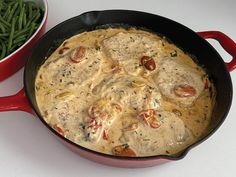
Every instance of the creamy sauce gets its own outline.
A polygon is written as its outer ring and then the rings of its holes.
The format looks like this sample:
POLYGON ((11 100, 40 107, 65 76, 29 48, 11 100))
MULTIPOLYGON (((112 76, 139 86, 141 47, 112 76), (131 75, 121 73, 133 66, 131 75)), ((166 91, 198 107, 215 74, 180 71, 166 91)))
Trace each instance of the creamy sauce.
POLYGON ((67 39, 45 62, 39 69, 36 80, 36 97, 39 109, 46 122, 63 136, 76 143, 87 148, 104 153, 125 156, 146 156, 164 154, 175 154, 196 141, 207 129, 209 123, 214 102, 213 95, 214 88, 205 71, 194 62, 191 57, 175 46, 157 35, 136 29, 109 28, 82 33, 67 39))

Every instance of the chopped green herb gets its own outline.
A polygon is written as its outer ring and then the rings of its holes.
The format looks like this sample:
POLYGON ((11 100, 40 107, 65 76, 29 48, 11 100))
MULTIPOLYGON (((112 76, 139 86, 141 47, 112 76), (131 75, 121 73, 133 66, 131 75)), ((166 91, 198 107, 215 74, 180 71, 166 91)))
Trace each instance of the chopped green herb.
POLYGON ((37 84, 35 87, 36 91, 40 90, 40 88, 37 84))
POLYGON ((129 145, 127 143, 125 144, 121 145, 126 148, 129 148, 129 145))
POLYGON ((174 50, 175 51, 170 53, 171 57, 176 57, 177 56, 177 52, 178 51, 174 50))
POLYGON ((144 141, 150 141, 150 139, 146 138, 144 139, 142 140, 144 141))

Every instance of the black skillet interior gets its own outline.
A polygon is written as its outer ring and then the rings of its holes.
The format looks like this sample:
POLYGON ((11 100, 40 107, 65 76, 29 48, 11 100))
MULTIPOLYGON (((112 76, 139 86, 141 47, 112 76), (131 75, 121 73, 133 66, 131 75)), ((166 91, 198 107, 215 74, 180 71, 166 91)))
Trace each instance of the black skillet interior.
POLYGON ((74 35, 85 31, 89 31, 98 28, 103 28, 116 26, 123 27, 133 26, 136 27, 149 29, 152 31, 165 36, 186 52, 195 56, 197 60, 197 62, 205 68, 215 84, 216 90, 216 104, 213 111, 212 120, 210 124, 209 129, 206 133, 200 140, 184 151, 179 155, 175 156, 175 159, 182 158, 190 148, 200 143, 212 134, 223 122, 230 108, 232 99, 232 85, 230 76, 228 70, 227 70, 221 57, 210 44, 198 36, 195 32, 180 24, 171 20, 160 16, 142 12, 125 10, 108 10, 104 11, 91 11, 70 19, 58 25, 45 34, 37 43, 33 49, 29 57, 25 67, 24 79, 24 83, 26 94, 33 108, 43 123, 52 130, 43 119, 38 109, 35 97, 35 80, 38 69, 48 56, 66 39, 74 35))

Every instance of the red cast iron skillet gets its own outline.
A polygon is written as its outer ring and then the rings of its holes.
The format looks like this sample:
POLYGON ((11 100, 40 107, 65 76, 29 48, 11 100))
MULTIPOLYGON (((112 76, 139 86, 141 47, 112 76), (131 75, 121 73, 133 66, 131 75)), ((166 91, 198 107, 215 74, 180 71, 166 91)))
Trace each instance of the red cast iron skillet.
POLYGON ((107 10, 105 11, 91 11, 70 19, 58 25, 45 34, 37 43, 34 47, 26 63, 24 74, 24 88, 15 95, 0 98, 0 111, 19 110, 25 111, 37 115, 44 125, 65 145, 75 152, 86 158, 103 164, 122 167, 144 167, 151 166, 174 160, 182 159, 190 149, 199 144, 205 140, 216 131, 223 122, 227 115, 231 105, 232 97, 232 84, 229 72, 236 68, 236 44, 228 37, 223 33, 215 31, 201 32, 197 33, 182 25, 169 19, 156 15, 142 12, 125 10, 107 10), (174 155, 160 155, 144 157, 120 157, 104 154, 87 149, 78 145, 63 137, 48 125, 44 120, 38 108, 35 97, 35 80, 38 69, 50 54, 66 39, 76 34, 100 28, 114 27, 115 26, 127 27, 131 26, 149 29, 157 33, 165 36, 185 51, 195 56, 198 63, 204 67, 215 84, 216 90, 216 103, 214 107, 211 121, 207 132, 195 143, 191 145, 179 153, 174 155), (229 63, 225 63, 221 57, 216 51, 204 38, 213 38, 220 42, 222 46, 233 58, 229 63))

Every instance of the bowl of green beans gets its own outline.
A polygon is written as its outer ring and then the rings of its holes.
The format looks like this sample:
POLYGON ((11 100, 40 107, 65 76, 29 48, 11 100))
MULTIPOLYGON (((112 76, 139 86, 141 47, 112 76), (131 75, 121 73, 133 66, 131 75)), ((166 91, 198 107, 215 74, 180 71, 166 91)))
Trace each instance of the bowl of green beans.
POLYGON ((47 1, 45 0, 0 0, 0 81, 5 79, 23 67, 30 51, 36 42, 43 34, 45 30, 48 12, 47 1))

